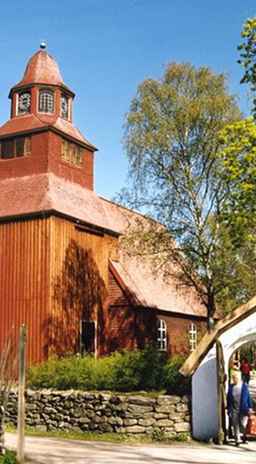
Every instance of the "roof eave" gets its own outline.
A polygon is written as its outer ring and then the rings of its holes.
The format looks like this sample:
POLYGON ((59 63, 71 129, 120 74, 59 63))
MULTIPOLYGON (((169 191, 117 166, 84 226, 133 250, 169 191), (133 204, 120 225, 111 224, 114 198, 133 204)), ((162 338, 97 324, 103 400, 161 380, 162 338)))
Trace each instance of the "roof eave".
POLYGON ((74 137, 73 137, 66 132, 59 129, 51 125, 45 125, 45 126, 32 129, 28 129, 20 131, 19 130, 9 133, 0 135, 0 140, 9 138, 13 136, 26 135, 34 133, 44 132, 49 130, 63 136, 69 140, 73 142, 77 143, 87 149, 94 152, 98 151, 98 150, 94 145, 90 143, 86 143, 86 142, 74 137))
POLYGON ((23 82, 21 81, 11 88, 8 97, 10 100, 12 97, 14 92, 21 90, 27 89, 29 87, 57 87, 62 89, 67 93, 73 98, 75 98, 75 93, 67 86, 64 83, 54 84, 43 82, 23 82))
POLYGON ((85 226, 85 231, 89 231, 89 228, 92 234, 94 230, 95 233, 100 232, 102 236, 102 234, 110 235, 115 237, 119 237, 120 233, 116 231, 91 223, 59 211, 53 208, 42 210, 18 214, 9 215, 0 217, 0 223, 5 223, 17 221, 27 220, 31 220, 39 217, 44 218, 54 216, 69 220, 69 221, 73 222, 75 226, 85 226))

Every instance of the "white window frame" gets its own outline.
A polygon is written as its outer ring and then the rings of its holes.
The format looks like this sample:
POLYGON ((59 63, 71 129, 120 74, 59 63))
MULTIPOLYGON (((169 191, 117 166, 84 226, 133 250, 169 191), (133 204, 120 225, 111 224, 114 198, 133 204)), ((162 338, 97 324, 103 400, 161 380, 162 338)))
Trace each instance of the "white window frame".
POLYGON ((157 322, 157 346, 159 351, 167 351, 167 328, 166 321, 163 319, 158 319, 157 322))
POLYGON ((61 99, 60 116, 61 118, 68 121, 70 120, 70 99, 66 94, 62 93, 61 95, 61 99), (67 102, 67 112, 66 116, 63 115, 62 106, 62 98, 65 98, 67 102))
POLYGON ((189 327, 189 340, 190 352, 196 351, 195 350, 197 346, 197 328, 196 324, 192 322, 189 327))
POLYGON ((41 88, 39 91, 38 98, 38 112, 41 113, 50 114, 54 114, 55 108, 55 94, 54 90, 45 88, 41 88), (52 109, 51 111, 48 109, 49 103, 47 99, 43 103, 47 102, 47 104, 44 109, 41 109, 41 98, 44 93, 47 94, 52 97, 52 109))

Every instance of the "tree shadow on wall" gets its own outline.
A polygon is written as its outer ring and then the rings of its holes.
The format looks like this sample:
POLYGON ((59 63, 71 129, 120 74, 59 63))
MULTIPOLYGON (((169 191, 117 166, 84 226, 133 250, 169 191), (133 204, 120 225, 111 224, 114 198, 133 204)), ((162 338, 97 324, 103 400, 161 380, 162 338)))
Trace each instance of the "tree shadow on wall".
MULTIPOLYGON (((108 291, 97 264, 94 258, 92 250, 83 248, 79 243, 72 239, 67 247, 62 267, 59 273, 55 278, 53 284, 53 296, 51 300, 50 314, 43 327, 43 332, 45 341, 44 350, 44 357, 47 358, 51 355, 61 355, 78 353, 80 349, 80 324, 81 320, 96 322, 97 338, 97 353, 103 355, 120 349, 141 349, 156 340, 156 310, 144 308, 138 308, 128 303, 126 308, 118 306, 114 308, 109 305, 108 291)), ((107 262, 102 264, 106 266, 107 262)))
POLYGON ((111 352, 124 349, 144 349, 146 345, 154 345, 156 338, 156 323, 157 319, 156 315, 156 311, 150 308, 140 308, 132 306, 123 307, 112 307, 108 308, 108 337, 103 344, 106 351, 111 352))
POLYGON ((78 352, 80 343, 80 320, 86 320, 88 321, 97 320, 101 314, 101 319, 104 319, 103 312, 104 302, 107 296, 106 287, 93 256, 91 249, 83 249, 76 241, 72 239, 67 248, 61 272, 57 275, 53 284, 53 297, 52 301, 51 314, 47 321, 45 328, 47 332, 46 339, 49 341, 45 347, 44 353, 46 357, 52 354, 62 355, 61 354, 78 352))

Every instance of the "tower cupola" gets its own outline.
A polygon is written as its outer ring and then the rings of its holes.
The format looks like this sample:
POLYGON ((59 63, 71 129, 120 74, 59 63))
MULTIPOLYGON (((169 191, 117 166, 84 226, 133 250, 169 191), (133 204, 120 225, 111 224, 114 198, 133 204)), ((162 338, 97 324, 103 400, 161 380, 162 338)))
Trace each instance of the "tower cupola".
POLYGON ((50 118, 58 117, 72 122, 72 104, 75 94, 65 85, 57 63, 53 57, 46 51, 44 46, 29 59, 22 80, 17 83, 11 90, 9 96, 12 102, 11 118, 25 115, 32 113, 44 119, 45 117, 50 118))
POLYGON ((40 49, 29 59, 22 79, 10 89, 9 97, 11 101, 11 117, 5 124, 0 127, 0 178, 32 175, 38 173, 51 173, 83 186, 91 190, 93 189, 94 153, 96 149, 81 133, 72 123, 72 108, 75 94, 64 82, 58 65, 54 58, 46 51, 46 44, 41 44, 40 49))

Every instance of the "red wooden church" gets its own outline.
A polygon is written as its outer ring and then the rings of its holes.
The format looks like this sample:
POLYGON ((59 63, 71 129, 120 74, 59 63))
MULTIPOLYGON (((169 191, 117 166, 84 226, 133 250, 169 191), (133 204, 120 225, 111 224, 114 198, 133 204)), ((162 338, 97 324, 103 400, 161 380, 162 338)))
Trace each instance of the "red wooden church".
POLYGON ((53 353, 92 352, 99 356, 121 348, 142 348, 147 343, 155 341, 160 349, 173 354, 195 349, 198 333, 205 328, 206 311, 193 291, 180 290, 174 281, 165 282, 161 276, 156 277, 148 263, 128 256, 122 248, 119 237, 126 233, 128 213, 130 217, 136 214, 96 195, 93 186, 95 147, 73 125, 72 110, 75 94, 64 82, 56 62, 47 52, 43 44, 39 51, 32 56, 27 65, 23 78, 10 91, 11 117, 0 129, 0 301, 1 309, 0 344, 4 341, 13 325, 18 328, 24 322, 28 329, 28 355, 30 363, 41 361, 53 353))

